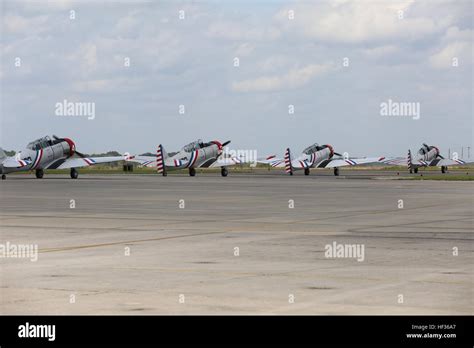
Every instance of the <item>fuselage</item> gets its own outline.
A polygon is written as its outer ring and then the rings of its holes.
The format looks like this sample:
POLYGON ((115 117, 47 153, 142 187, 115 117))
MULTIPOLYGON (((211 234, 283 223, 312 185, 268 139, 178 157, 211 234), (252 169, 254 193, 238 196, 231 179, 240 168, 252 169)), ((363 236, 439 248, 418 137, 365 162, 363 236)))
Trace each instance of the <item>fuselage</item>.
POLYGON ((13 172, 33 170, 49 168, 50 169, 54 169, 61 165, 65 160, 73 155, 75 151, 75 145, 73 141, 67 138, 61 139, 56 139, 52 140, 48 137, 44 137, 28 144, 27 147, 16 154, 15 159, 21 164, 17 167, 6 167, 0 165, 1 174, 7 174, 13 172))
POLYGON ((423 144, 423 145, 418 152, 416 159, 422 163, 427 163, 423 166, 427 166, 430 162, 434 160, 438 157, 440 153, 438 148, 434 146, 429 146, 425 144, 423 144))
POLYGON ((322 145, 314 144, 305 149, 301 155, 297 158, 293 160, 298 162, 302 166, 294 165, 295 168, 312 168, 316 167, 321 163, 325 161, 330 160, 334 155, 334 151, 332 146, 328 144, 322 145))
POLYGON ((175 167, 190 168, 195 168, 204 166, 206 167, 216 161, 218 157, 222 154, 222 146, 218 141, 213 141, 209 143, 202 143, 198 142, 192 143, 186 146, 179 152, 169 159, 172 160, 175 167))

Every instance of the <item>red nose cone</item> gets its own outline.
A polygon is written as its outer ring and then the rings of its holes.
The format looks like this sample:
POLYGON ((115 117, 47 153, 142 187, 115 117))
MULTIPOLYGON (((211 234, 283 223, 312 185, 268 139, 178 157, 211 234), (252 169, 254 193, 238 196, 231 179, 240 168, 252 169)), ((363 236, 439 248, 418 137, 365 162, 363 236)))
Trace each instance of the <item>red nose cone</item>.
POLYGON ((222 150, 222 144, 218 141, 213 141, 211 142, 218 146, 218 149, 221 150, 222 150))
POLYGON ((330 152, 330 158, 333 157, 334 153, 334 150, 332 146, 328 144, 325 145, 329 148, 330 152))
POLYGON ((64 139, 68 144, 70 150, 69 152, 69 156, 72 156, 74 154, 75 150, 76 147, 74 142, 70 139, 68 138, 64 138, 64 139))

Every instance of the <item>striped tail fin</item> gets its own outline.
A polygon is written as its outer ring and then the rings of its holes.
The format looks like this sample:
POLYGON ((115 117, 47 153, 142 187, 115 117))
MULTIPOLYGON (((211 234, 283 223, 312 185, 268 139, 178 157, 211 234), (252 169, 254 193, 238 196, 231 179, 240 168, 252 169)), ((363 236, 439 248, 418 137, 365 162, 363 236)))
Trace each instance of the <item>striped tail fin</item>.
POLYGON ((163 174, 163 176, 166 176, 166 168, 164 162, 165 157, 167 157, 167 154, 162 145, 160 144, 157 149, 157 172, 163 174))
POLYGON ((291 175, 293 175, 293 170, 291 162, 291 157, 290 150, 291 149, 287 148, 284 156, 285 168, 286 173, 288 173, 291 175))
POLYGON ((413 167, 412 163, 412 159, 411 152, 412 151, 408 150, 407 162, 408 170, 410 170, 411 171, 413 167))

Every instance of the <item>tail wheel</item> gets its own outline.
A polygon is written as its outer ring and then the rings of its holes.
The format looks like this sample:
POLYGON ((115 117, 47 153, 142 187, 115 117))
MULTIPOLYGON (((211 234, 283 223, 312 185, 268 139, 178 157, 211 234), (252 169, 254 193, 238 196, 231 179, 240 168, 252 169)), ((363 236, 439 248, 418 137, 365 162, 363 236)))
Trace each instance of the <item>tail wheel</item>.
POLYGON ((44 174, 44 173, 43 169, 37 169, 35 172, 36 178, 40 179, 43 178, 44 174))
POLYGON ((193 177, 196 175, 196 171, 195 168, 189 168, 189 175, 193 177))
POLYGON ((339 169, 340 168, 336 167, 334 169, 334 174, 335 176, 339 176, 339 169))
POLYGON ((221 170, 221 176, 226 177, 228 174, 228 169, 226 167, 222 167, 221 170))
POLYGON ((6 175, 4 174, 2 174, 1 178, 2 180, 6 180, 6 175))
POLYGON ((77 170, 75 168, 71 168, 70 175, 72 179, 77 179, 79 174, 77 170))
POLYGON ((447 172, 447 166, 442 166, 441 169, 441 171, 443 174, 447 172))
POLYGON ((310 174, 310 168, 305 168, 304 171, 304 175, 306 175, 306 176, 310 174))

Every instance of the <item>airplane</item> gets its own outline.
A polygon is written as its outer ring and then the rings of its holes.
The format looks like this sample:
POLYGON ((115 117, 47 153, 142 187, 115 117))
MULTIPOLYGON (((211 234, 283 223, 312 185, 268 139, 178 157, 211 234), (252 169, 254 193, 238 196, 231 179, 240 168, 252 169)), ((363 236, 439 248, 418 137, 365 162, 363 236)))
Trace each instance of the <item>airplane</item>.
POLYGON ((242 163, 242 161, 236 157, 230 157, 224 158, 222 155, 223 151, 223 147, 229 144, 230 140, 222 144, 218 141, 212 141, 205 143, 200 139, 183 146, 179 152, 172 156, 169 156, 161 144, 157 147, 157 156, 133 156, 129 158, 129 161, 137 162, 144 166, 157 168, 157 172, 162 174, 163 176, 167 176, 167 171, 170 170, 188 168, 190 176, 196 176, 196 168, 204 168, 221 167, 221 175, 225 178, 228 174, 228 168, 226 167, 242 163))
POLYGON ((301 155, 294 159, 292 158, 290 149, 287 148, 283 159, 277 158, 273 155, 266 158, 257 160, 258 163, 268 164, 273 167, 284 168, 288 174, 293 175, 294 170, 304 170, 304 175, 310 175, 310 168, 334 168, 334 175, 339 176, 339 167, 344 166, 353 166, 363 164, 378 162, 384 159, 384 157, 362 158, 347 158, 334 151, 333 147, 329 144, 321 145, 314 143, 303 150, 301 155), (334 157, 335 155, 339 157, 334 157))
POLYGON ((6 156, 5 152, 0 147, 0 172, 2 175, 2 180, 6 180, 6 174, 13 172, 35 170, 36 178, 40 179, 43 178, 45 169, 63 169, 70 168, 70 175, 72 179, 77 179, 79 174, 76 168, 90 166, 97 164, 127 160, 129 156, 128 152, 122 156, 100 157, 88 157, 76 150, 76 144, 69 138, 60 138, 54 135, 52 139, 48 136, 30 142, 25 149, 20 151, 14 156, 10 157, 6 156))
POLYGON ((439 147, 427 145, 426 143, 423 143, 421 148, 420 148, 416 157, 414 159, 409 149, 407 157, 388 158, 382 162, 385 164, 394 165, 406 165, 410 173, 418 173, 418 168, 423 167, 436 166, 441 167, 441 172, 446 173, 449 165, 463 165, 468 163, 464 161, 459 159, 447 159, 440 155, 439 147))

